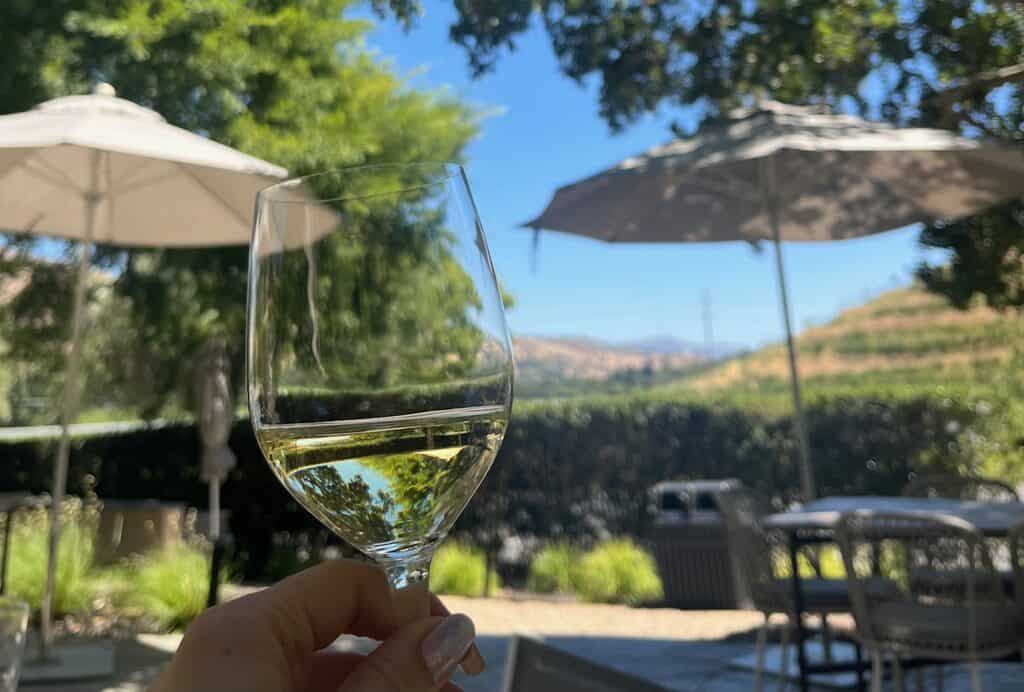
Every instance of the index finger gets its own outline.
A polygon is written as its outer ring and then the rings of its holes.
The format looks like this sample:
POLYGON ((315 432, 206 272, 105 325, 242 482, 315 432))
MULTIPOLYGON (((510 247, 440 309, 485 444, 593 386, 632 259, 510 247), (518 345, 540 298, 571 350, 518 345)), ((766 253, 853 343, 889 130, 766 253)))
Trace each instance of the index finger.
POLYGON ((320 564, 286 579, 274 586, 249 596, 257 607, 269 609, 287 639, 307 651, 319 650, 329 645, 344 632, 381 640, 386 639, 397 629, 397 619, 391 591, 383 571, 375 565, 348 560, 332 560, 320 564))

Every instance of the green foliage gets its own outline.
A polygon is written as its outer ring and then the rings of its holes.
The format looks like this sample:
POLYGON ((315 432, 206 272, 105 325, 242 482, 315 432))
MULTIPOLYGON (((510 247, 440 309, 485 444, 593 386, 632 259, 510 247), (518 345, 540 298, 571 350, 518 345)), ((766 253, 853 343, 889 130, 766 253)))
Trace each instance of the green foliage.
POLYGON ((577 582, 577 576, 581 555, 580 551, 564 541, 543 547, 530 561, 527 589, 536 593, 562 593, 566 594, 574 592, 577 582))
POLYGON ((1024 234, 1019 233, 1024 217, 1024 205, 1016 201, 1001 206, 976 217, 929 226, 922 232, 921 241, 923 246, 951 251, 952 258, 949 263, 936 266, 924 264, 918 268, 917 275, 928 289, 946 297, 957 307, 967 308, 978 295, 982 296, 994 307, 1001 309, 1021 309, 1024 305, 1024 273, 1020 262, 1024 254, 1024 234))
POLYGON ((662 586, 653 558, 629 539, 620 539, 600 544, 583 556, 575 579, 577 592, 584 600, 608 603, 622 603, 633 605, 656 601, 663 596, 662 586))
POLYGON ((496 573, 491 573, 490 584, 491 590, 489 594, 484 593, 487 580, 487 567, 485 554, 478 549, 456 542, 447 542, 437 550, 430 568, 430 588, 434 593, 468 596, 490 595, 501 587, 496 573))
MULTIPOLYGON (((116 607, 130 614, 140 614, 163 629, 172 630, 183 628, 205 609, 208 594, 210 569, 208 551, 202 546, 181 543, 134 559, 108 573, 107 578, 115 583, 114 603, 116 607)), ((221 577, 221 584, 226 583, 228 574, 224 573, 221 577)))
MULTIPOLYGON (((361 43, 370 24, 346 16, 353 4, 349 0, 279 1, 116 0, 103 3, 62 1, 49 3, 12 2, 0 4, 0 38, 6 47, 0 58, 0 113, 26 110, 45 98, 85 92, 95 80, 111 81, 121 96, 157 110, 172 123, 282 165, 295 175, 364 163, 457 160, 477 130, 477 114, 451 94, 410 90, 388 65, 372 56, 361 43)), ((193 250, 100 248, 94 260, 118 275, 110 297, 95 303, 95 323, 104 325, 85 360, 91 377, 85 392, 103 394, 105 404, 131 407, 145 417, 189 407, 189 356, 210 336, 228 336, 238 360, 234 372, 240 382, 247 267, 246 247, 193 250)), ((53 397, 70 301, 67 272, 48 272, 36 266, 40 283, 1 323, 8 369, 28 363, 19 399, 53 397)), ((364 290, 382 300, 408 286, 392 257, 380 257, 395 270, 364 290)), ((36 244, 16 238, 0 272, 9 277, 24 270, 36 244)), ((356 255, 323 265, 322 276, 345 277, 344 262, 369 261, 356 255)), ((396 11, 412 11, 408 3, 394 2, 396 11)))
MULTIPOLYGON (((63 517, 64 524, 58 550, 59 557, 54 602, 55 613, 79 613, 90 609, 99 585, 93 572, 93 541, 96 524, 95 512, 70 500, 65 506, 63 517)), ((35 611, 40 607, 45 584, 49 530, 48 514, 44 509, 18 512, 11 538, 11 554, 8 569, 8 593, 29 603, 35 611)))

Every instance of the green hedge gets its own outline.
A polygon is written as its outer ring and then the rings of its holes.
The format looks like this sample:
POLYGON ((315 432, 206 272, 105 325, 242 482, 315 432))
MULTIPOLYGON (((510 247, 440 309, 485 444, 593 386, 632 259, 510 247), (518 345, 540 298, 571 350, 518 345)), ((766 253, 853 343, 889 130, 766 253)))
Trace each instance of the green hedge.
MULTIPOLYGON (((586 543, 612 535, 642 535, 649 519, 644 510, 646 489, 660 480, 734 477, 763 492, 786 501, 795 499, 799 484, 796 446, 790 417, 766 417, 723 405, 704 406, 634 398, 563 402, 521 407, 512 422, 498 461, 456 528, 480 533, 475 540, 486 542, 494 530, 508 529, 546 539, 569 539, 586 543)), ((843 398, 813 400, 806 413, 815 470, 820 494, 898 494, 912 471, 951 470, 967 463, 967 454, 958 444, 959 436, 975 418, 972 408, 936 398, 843 398)))
MULTIPOLYGON (((642 536, 646 526, 646 489, 659 480, 735 477, 760 490, 784 499, 793 499, 798 483, 795 446, 790 418, 762 415, 724 404, 704 405, 643 397, 622 397, 519 405, 494 468, 456 526, 456 533, 478 546, 493 547, 498 537, 511 531, 548 540, 569 539, 587 544, 611 536, 642 536)), ((808 408, 807 419, 816 472, 821 494, 898 493, 912 471, 951 469, 971 461, 958 441, 976 417, 972 407, 936 397, 900 398, 816 398, 808 408)), ((160 498, 205 507, 208 491, 199 477, 197 439, 193 428, 183 425, 78 441, 72 455, 68 489, 73 493, 84 493, 92 481, 100 498, 160 498)), ((324 530, 287 496, 263 460, 247 422, 236 424, 230 443, 240 462, 223 488, 223 506, 231 511, 231 525, 246 577, 253 578, 265 574, 275 535, 314 535, 324 530)), ((43 493, 49 487, 52 443, 0 444, 0 491, 27 489, 43 493)))

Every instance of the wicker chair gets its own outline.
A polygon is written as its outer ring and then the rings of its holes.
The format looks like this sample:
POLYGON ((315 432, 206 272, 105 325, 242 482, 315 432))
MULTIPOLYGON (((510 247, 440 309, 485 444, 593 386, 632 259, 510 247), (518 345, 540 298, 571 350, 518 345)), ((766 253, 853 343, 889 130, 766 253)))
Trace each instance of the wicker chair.
POLYGON ((944 498, 964 500, 973 500, 996 503, 1017 502, 1021 500, 1012 486, 1000 480, 970 475, 947 475, 924 475, 916 477, 905 486, 902 494, 908 497, 931 498, 944 498))
MULTIPOLYGON (((788 669, 790 632, 795 623, 791 579, 775 576, 776 548, 781 548, 778 537, 763 530, 759 522, 763 507, 755 496, 742 489, 735 489, 719 495, 719 507, 726 524, 730 550, 747 593, 755 608, 765 616, 758 634, 756 647, 755 692, 762 690, 765 653, 770 619, 773 614, 783 614, 789 619, 782 631, 782 672, 788 669)), ((829 614, 850 612, 851 607, 846 581, 819 578, 803 580, 805 611, 821 616, 827 658, 831 656, 830 632, 827 620, 829 614)), ((785 688, 787 679, 784 673, 779 679, 779 692, 785 688)))
POLYGON ((1018 649, 1024 620, 1018 608, 1007 598, 983 537, 969 522, 945 515, 855 512, 843 516, 835 530, 848 575, 857 636, 872 652, 872 692, 881 692, 884 658, 892 657, 898 686, 902 686, 901 658, 912 657, 969 662, 973 692, 982 690, 977 661, 1004 656, 1018 649), (870 588, 877 567, 875 560, 899 588, 881 591, 870 588))
MULTIPOLYGON (((995 479, 971 475, 919 475, 904 487, 903 495, 908 497, 931 498, 939 498, 996 503, 1020 502, 1019 497, 1015 489, 1005 482, 995 479)), ((1009 596, 1013 597, 1016 592, 1013 575, 1009 568, 1009 556, 1006 542, 999 539, 991 539, 989 543, 989 550, 996 566, 1000 570, 1003 586, 1009 596)))

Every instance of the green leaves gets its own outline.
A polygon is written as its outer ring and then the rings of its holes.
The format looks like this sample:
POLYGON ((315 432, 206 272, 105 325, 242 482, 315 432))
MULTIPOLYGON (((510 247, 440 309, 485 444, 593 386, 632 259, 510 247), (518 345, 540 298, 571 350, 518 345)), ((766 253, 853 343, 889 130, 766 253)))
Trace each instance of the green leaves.
MULTIPOLYGON (((478 128, 476 113, 450 94, 413 91, 388 66, 372 57, 361 44, 369 23, 345 17, 351 0, 292 0, 270 3, 259 0, 58 0, 42 3, 0 2, 0 112, 26 110, 45 98, 84 92, 97 80, 112 82, 121 96, 157 110, 169 121, 285 167, 295 176, 361 163, 457 160, 478 128)), ((108 247, 99 253, 116 278, 111 299, 97 307, 97 320, 110 334, 93 355, 94 363, 117 363, 102 387, 90 385, 86 390, 129 403, 145 416, 191 404, 187 389, 191 353, 210 335, 228 335, 236 351, 236 379, 240 373, 245 302, 246 248, 126 251, 108 247)), ((65 268, 31 270, 39 283, 8 309, 4 337, 9 340, 8 360, 33 364, 42 352, 54 355, 38 373, 53 385, 59 377, 71 292, 56 284, 65 268), (17 331, 27 322, 47 327, 27 333, 17 331)), ((392 3, 411 18, 414 5, 392 3)), ((366 290, 387 292, 382 284, 366 290)), ((325 269, 344 271, 337 262, 325 269)))

